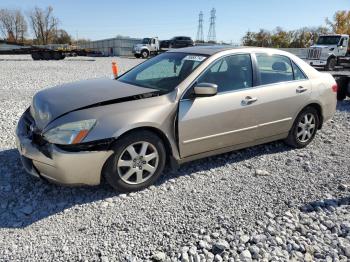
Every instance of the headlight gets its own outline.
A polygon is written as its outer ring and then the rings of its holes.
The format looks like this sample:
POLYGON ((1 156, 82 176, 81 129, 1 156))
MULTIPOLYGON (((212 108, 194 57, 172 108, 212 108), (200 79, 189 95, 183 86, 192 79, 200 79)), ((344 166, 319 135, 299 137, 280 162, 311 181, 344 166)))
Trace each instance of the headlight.
POLYGON ((65 145, 70 144, 75 144, 79 143, 87 136, 90 131, 94 126, 97 120, 93 119, 89 119, 91 120, 86 120, 74 122, 69 123, 61 125, 50 130, 45 133, 44 134, 45 139, 51 143, 56 144, 61 144, 65 145))

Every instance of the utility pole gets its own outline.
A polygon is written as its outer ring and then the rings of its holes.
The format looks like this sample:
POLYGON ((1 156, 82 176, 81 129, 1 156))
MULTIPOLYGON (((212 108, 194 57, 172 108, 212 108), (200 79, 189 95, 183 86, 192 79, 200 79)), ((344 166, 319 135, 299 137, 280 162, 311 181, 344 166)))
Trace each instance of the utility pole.
POLYGON ((216 24, 216 10, 214 7, 211 11, 210 24, 208 35, 208 42, 215 43, 216 41, 216 24))
POLYGON ((204 42, 203 27, 203 13, 202 10, 199 14, 198 26, 197 33, 196 42, 202 43, 204 42))

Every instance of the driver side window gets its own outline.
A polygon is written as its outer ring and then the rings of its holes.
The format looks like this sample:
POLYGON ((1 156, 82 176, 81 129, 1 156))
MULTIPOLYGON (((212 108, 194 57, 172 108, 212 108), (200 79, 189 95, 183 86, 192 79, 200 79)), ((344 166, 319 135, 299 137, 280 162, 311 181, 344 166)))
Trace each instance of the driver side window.
POLYGON ((222 58, 217 61, 207 69, 203 75, 199 77, 197 83, 210 83, 218 85, 218 93, 237 90, 245 88, 252 87, 253 82, 252 79, 252 68, 251 59, 249 54, 236 54, 238 55, 233 55, 222 58))

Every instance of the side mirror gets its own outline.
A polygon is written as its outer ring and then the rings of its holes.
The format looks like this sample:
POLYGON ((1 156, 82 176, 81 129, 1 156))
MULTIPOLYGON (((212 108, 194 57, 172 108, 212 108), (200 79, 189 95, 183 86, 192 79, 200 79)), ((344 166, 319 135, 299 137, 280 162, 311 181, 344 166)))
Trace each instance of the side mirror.
POLYGON ((194 93, 196 97, 204 97, 213 96, 217 94, 218 85, 211 83, 198 83, 194 88, 194 93))

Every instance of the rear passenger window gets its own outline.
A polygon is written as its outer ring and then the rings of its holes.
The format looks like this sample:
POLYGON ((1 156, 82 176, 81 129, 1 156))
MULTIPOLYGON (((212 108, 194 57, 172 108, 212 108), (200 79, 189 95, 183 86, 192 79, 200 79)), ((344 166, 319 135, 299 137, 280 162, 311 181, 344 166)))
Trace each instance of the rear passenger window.
POLYGON ((296 80, 300 80, 307 79, 305 75, 300 69, 293 61, 292 64, 294 75, 294 79, 296 80))
POLYGON ((281 82, 292 81, 293 79, 293 71, 290 59, 284 56, 276 55, 260 54, 256 54, 258 69, 259 69, 261 85, 263 85, 281 82))

